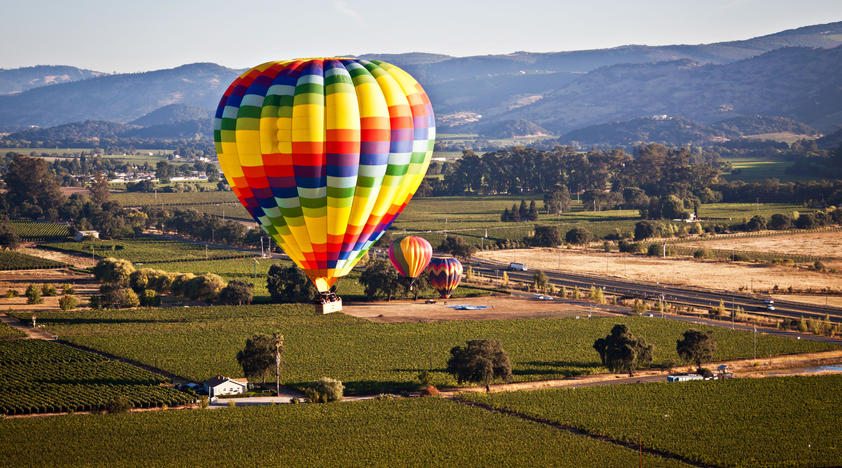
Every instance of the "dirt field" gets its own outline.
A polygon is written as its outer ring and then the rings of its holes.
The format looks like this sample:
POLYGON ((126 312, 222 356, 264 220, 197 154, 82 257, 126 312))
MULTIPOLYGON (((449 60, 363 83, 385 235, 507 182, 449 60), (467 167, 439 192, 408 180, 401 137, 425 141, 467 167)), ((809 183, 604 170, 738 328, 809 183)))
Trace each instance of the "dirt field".
POLYGON ((34 244, 27 244, 27 245, 18 249, 18 251, 25 254, 66 263, 66 264, 80 268, 86 268, 94 266, 97 261, 89 256, 76 255, 43 249, 34 248, 34 244))
POLYGON ((610 315, 585 305, 567 302, 541 301, 526 297, 507 297, 498 296, 492 297, 452 299, 447 301, 438 301, 434 304, 426 304, 421 301, 399 301, 371 303, 347 304, 343 306, 343 313, 376 322, 388 323, 411 322, 426 322, 456 320, 484 320, 522 318, 570 317, 605 316, 610 315), (449 307, 457 305, 487 305, 489 309, 479 310, 456 310, 449 307))
POLYGON ((481 252, 476 255, 481 258, 507 263, 514 261, 523 262, 532 270, 556 270, 595 275, 601 275, 647 282, 692 286, 723 290, 753 289, 758 292, 771 289, 776 285, 783 290, 791 286, 795 289, 813 288, 817 290, 828 288, 837 291, 842 290, 842 274, 821 273, 784 266, 770 266, 746 263, 702 262, 684 258, 669 259, 614 253, 588 252, 577 250, 543 248, 481 252))
POLYGON ((834 296, 814 295, 773 295, 773 299, 777 299, 794 301, 822 306, 828 305, 832 307, 838 307, 842 308, 842 296, 834 296))
POLYGON ((71 284, 75 290, 74 295, 80 299, 81 305, 86 305, 90 295, 96 293, 99 286, 93 279, 91 275, 78 273, 65 269, 58 269, 54 270, 26 270, 4 271, 0 272, 0 310, 5 311, 11 310, 23 311, 58 310, 58 302, 61 292, 61 287, 66 284, 71 284), (44 301, 42 304, 26 304, 27 299, 23 294, 29 284, 39 286, 46 283, 51 283, 57 288, 59 295, 47 297, 43 297, 44 301), (16 289, 21 296, 14 298, 6 298, 5 294, 8 289, 16 289))
POLYGON ((766 237, 756 237, 687 242, 679 244, 683 246, 726 250, 733 249, 747 251, 769 252, 807 255, 821 257, 830 257, 835 259, 832 263, 842 268, 842 231, 826 232, 786 235, 778 235, 766 237))

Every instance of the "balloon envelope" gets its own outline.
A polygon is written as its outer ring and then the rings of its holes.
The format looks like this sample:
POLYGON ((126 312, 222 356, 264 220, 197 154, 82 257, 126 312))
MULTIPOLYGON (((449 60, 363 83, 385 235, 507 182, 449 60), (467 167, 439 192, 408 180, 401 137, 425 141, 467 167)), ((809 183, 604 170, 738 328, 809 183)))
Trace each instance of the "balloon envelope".
POLYGON ((232 190, 253 217, 314 283, 321 293, 327 291, 339 277, 346 275, 402 211, 422 182, 431 158, 435 136, 434 115, 429 99, 419 84, 406 72, 386 62, 346 58, 315 58, 264 63, 245 72, 232 83, 221 99, 214 118, 214 139, 221 168, 232 190))
POLYGON ((393 242, 388 251, 390 262, 402 276, 410 278, 416 278, 423 272, 430 262, 432 255, 432 248, 430 244, 426 239, 415 236, 407 236, 400 240, 393 242))
POLYGON ((461 280, 463 269, 461 262, 457 259, 452 257, 432 257, 428 268, 430 284, 440 293, 441 298, 449 298, 453 291, 457 287, 461 280))

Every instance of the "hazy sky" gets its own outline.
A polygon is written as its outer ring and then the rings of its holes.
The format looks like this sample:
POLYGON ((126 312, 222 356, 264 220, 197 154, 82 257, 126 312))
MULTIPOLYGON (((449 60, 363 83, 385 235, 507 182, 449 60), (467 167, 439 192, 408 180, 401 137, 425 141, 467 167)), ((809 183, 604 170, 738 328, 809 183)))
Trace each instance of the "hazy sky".
POLYGON ((705 43, 747 38, 801 26, 842 20, 842 0, 581 0, 577 1, 547 0, 472 1, 454 0, 379 1, 367 0, 208 0, 0 0, 4 20, 0 33, 0 67, 9 68, 39 64, 66 64, 108 72, 127 72, 166 68, 193 62, 213 62, 239 69, 272 59, 326 55, 421 51, 464 56, 519 51, 560 51, 610 47, 632 43, 654 45, 684 43, 705 43))

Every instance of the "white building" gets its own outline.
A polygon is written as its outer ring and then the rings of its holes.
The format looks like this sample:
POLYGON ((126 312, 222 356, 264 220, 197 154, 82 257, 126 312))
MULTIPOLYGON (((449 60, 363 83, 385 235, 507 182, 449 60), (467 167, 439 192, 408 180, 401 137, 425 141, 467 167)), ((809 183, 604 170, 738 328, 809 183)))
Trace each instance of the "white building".
POLYGON ((247 379, 235 379, 222 376, 217 376, 210 379, 204 383, 204 389, 211 399, 212 398, 223 396, 243 394, 247 391, 248 384, 247 379))

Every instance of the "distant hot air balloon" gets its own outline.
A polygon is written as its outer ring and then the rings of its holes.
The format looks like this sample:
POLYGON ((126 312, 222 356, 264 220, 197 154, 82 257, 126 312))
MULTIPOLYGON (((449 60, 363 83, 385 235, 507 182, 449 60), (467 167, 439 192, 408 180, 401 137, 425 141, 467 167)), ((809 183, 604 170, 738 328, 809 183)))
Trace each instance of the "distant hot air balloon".
POLYGON ((339 278, 346 275, 403 210, 421 183, 431 159, 435 136, 433 108, 422 87, 406 72, 389 63, 351 58, 313 58, 264 63, 245 72, 232 83, 221 99, 214 118, 214 139, 222 171, 236 196, 260 225, 307 275, 321 293, 326 294, 339 278))
POLYGON ((432 257, 428 268, 430 284, 440 293, 441 298, 449 298, 453 291, 457 287, 461 280, 463 269, 461 262, 457 259, 453 257, 432 257))
POLYGON ((390 261, 400 275, 409 278, 417 278, 426 268, 429 263, 432 256, 432 248, 430 244, 426 239, 415 236, 407 236, 400 240, 393 242, 388 251, 390 261))

